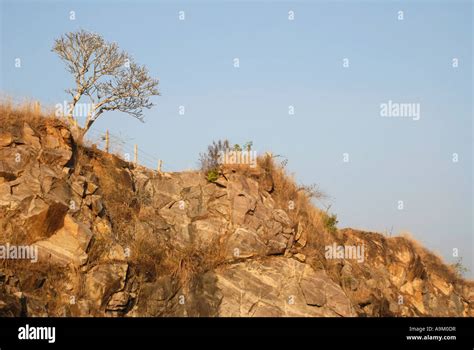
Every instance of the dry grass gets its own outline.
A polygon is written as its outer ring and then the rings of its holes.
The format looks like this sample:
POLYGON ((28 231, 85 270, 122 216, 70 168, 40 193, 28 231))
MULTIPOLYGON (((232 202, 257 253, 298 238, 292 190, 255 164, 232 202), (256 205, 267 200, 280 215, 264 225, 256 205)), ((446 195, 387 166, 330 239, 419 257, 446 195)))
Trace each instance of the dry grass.
POLYGON ((285 168, 276 164, 271 156, 267 154, 258 158, 258 166, 262 169, 263 174, 259 179, 264 182, 266 177, 270 176, 273 182, 273 186, 272 197, 275 201, 277 207, 285 209, 294 223, 298 223, 305 226, 307 230, 311 233, 308 238, 314 238, 321 232, 326 231, 323 222, 325 212, 316 207, 312 202, 312 198, 319 199, 324 198, 324 194, 320 192, 309 192, 306 187, 297 185, 293 175, 287 174, 285 168))
POLYGON ((4 244, 8 242, 13 245, 29 244, 30 240, 28 236, 28 232, 25 227, 20 227, 15 223, 15 219, 18 214, 17 212, 8 210, 4 208, 0 208, 0 217, 2 218, 0 221, 0 244, 4 244))
POLYGON ((200 248, 190 245, 183 249, 175 247, 170 247, 165 250, 165 255, 163 261, 163 268, 168 271, 172 271, 173 276, 179 279, 182 285, 187 285, 194 277, 216 268, 225 262, 225 257, 224 250, 217 237, 214 242, 209 244, 204 248, 200 248))
POLYGON ((456 281, 460 280, 464 280, 455 269, 453 266, 445 262, 443 258, 439 253, 433 252, 424 247, 410 232, 404 232, 398 237, 389 238, 391 239, 402 238, 408 242, 413 249, 415 253, 419 255, 423 262, 428 268, 431 271, 436 271, 437 274, 441 276, 447 280, 456 281))
POLYGON ((122 246, 127 247, 130 251, 130 260, 131 266, 135 273, 147 282, 155 281, 160 275, 166 274, 170 274, 170 271, 163 270, 162 263, 165 253, 165 244, 159 235, 155 233, 151 227, 148 234, 138 234, 122 246))
POLYGON ((64 283, 67 279, 67 273, 64 267, 54 264, 44 260, 39 260, 35 263, 25 260, 7 260, 0 261, 0 271, 2 271, 18 280, 17 288, 31 296, 35 296, 40 300, 47 304, 48 310, 54 312, 60 302, 58 297, 63 289, 64 283))
POLYGON ((147 282, 155 281, 159 276, 170 276, 179 281, 180 286, 186 286, 197 276, 208 271, 213 270, 225 261, 223 250, 217 241, 203 248, 192 245, 182 248, 171 244, 162 239, 158 233, 152 233, 148 235, 140 235, 130 242, 131 256, 129 260, 134 271, 147 282))
POLYGON ((0 97, 0 124, 3 130, 11 132, 15 135, 17 135, 21 132, 24 122, 27 122, 35 131, 39 132, 45 129, 46 125, 51 124, 56 125, 61 124, 65 125, 64 121, 56 117, 52 109, 41 107, 36 101, 30 100, 26 100, 17 103, 13 102, 13 99, 6 97, 0 97))

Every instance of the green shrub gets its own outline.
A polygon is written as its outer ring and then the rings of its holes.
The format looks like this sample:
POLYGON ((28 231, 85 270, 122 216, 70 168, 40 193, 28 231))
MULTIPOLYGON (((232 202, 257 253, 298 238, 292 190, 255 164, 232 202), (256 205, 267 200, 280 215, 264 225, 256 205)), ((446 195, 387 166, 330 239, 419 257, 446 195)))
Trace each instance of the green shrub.
POLYGON ((333 234, 337 232, 337 228, 336 226, 338 222, 336 214, 333 214, 323 213, 322 218, 324 227, 328 232, 333 234))
POLYGON ((209 170, 206 176, 207 181, 212 182, 218 181, 217 180, 219 176, 219 173, 217 169, 212 169, 210 170, 209 170))
MULTIPOLYGON (((242 147, 238 144, 232 145, 227 139, 215 141, 210 145, 208 147, 207 152, 200 154, 200 159, 199 159, 201 171, 205 174, 206 178, 209 182, 214 182, 218 179, 222 164, 223 159, 222 158, 225 153, 231 151, 231 150, 239 152, 243 151, 242 147)), ((244 144, 245 150, 250 151, 252 147, 253 143, 250 141, 244 144)))

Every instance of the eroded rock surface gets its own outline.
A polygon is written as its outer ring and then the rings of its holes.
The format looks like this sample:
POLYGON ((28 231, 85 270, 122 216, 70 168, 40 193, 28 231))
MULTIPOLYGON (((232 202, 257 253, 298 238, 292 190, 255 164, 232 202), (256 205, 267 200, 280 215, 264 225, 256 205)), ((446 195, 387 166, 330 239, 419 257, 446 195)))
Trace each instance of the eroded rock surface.
POLYGON ((50 121, 39 127, 20 120, 17 127, 0 132, 0 244, 32 245, 38 247, 39 259, 37 263, 10 261, 0 269, 0 316, 7 316, 274 316, 473 316, 474 294, 472 283, 457 277, 435 256, 402 237, 388 238, 378 234, 347 229, 333 233, 308 227, 308 216, 279 203, 275 196, 277 190, 271 174, 260 169, 249 174, 229 169, 214 183, 209 183, 200 172, 157 173, 131 164, 93 148, 81 148, 74 144, 68 128, 59 121, 50 121), (324 254, 325 246, 335 244, 365 246, 364 262, 347 259, 327 259, 324 254))

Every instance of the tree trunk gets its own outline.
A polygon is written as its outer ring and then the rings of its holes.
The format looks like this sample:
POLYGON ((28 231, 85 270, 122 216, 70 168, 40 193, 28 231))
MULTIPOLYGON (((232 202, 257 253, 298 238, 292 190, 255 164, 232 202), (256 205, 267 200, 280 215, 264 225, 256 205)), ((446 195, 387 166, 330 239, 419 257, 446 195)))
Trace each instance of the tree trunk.
POLYGON ((70 124, 70 131, 73 139, 75 143, 81 145, 86 131, 78 125, 72 124, 70 124))

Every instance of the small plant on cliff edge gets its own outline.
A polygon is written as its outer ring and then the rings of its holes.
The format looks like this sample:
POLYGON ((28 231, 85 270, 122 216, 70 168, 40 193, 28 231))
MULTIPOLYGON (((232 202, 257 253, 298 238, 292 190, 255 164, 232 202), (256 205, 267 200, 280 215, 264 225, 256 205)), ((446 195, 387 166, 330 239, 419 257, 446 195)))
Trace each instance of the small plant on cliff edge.
POLYGON ((459 257, 456 262, 450 265, 454 270, 456 273, 458 277, 462 277, 470 270, 462 264, 462 257, 459 257))
POLYGON ((200 168, 204 173, 208 181, 212 182, 216 181, 219 175, 219 171, 221 158, 222 153, 230 149, 230 144, 228 140, 221 140, 217 141, 213 141, 213 144, 209 145, 206 153, 201 153, 199 163, 200 161, 200 168))
POLYGON ((325 228, 329 233, 333 234, 337 232, 337 228, 336 226, 338 222, 336 214, 330 214, 326 212, 323 212, 322 214, 322 218, 323 224, 325 228))
POLYGON ((201 153, 199 161, 201 170, 205 175, 206 179, 210 182, 214 182, 218 179, 222 164, 224 161, 223 157, 225 153, 231 151, 236 152, 251 151, 253 145, 253 141, 246 142, 242 147, 238 144, 231 145, 229 141, 226 139, 224 140, 215 141, 210 145, 209 145, 206 153, 201 153))
POLYGON ((217 180, 219 176, 219 171, 215 169, 210 169, 212 170, 209 170, 206 176, 207 181, 212 182, 218 181, 217 180))

